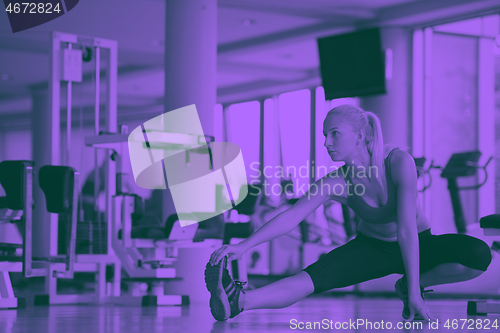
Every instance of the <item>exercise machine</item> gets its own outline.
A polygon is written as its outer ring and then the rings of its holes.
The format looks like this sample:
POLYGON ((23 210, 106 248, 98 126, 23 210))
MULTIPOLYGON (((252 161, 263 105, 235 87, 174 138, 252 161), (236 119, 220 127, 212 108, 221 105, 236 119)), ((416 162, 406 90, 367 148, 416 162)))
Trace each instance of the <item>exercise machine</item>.
POLYGON ((490 157, 484 166, 480 166, 478 162, 481 155, 481 151, 468 151, 470 152, 465 152, 453 154, 441 173, 441 177, 447 179, 448 183, 448 188, 450 193, 453 209, 456 228, 458 233, 463 233, 467 232, 465 219, 459 191, 463 190, 476 190, 485 184, 488 178, 488 174, 486 168, 492 159, 492 157, 490 157), (470 186, 465 186, 459 187, 457 181, 458 177, 465 177, 476 176, 478 169, 484 170, 484 180, 480 183, 470 186))
POLYGON ((430 164, 426 169, 425 166, 426 159, 425 157, 421 157, 417 158, 414 157, 417 173, 417 178, 423 179, 424 183, 424 186, 420 189, 418 189, 418 192, 422 193, 426 191, 431 186, 432 182, 432 174, 429 172, 433 169, 441 169, 441 167, 436 165, 434 165, 434 160, 432 160, 430 164))
MULTIPOLYGON (((51 37, 49 86, 50 106, 51 112, 58 119, 61 108, 61 82, 67 82, 67 106, 66 151, 62 163, 67 165, 71 151, 71 131, 72 87, 74 82, 82 82, 82 60, 82 51, 89 52, 92 56, 95 74, 94 105, 95 132, 99 133, 101 98, 101 73, 105 71, 106 100, 105 107, 108 112, 105 121, 107 131, 115 131, 116 127, 112 117, 116 116, 117 104, 117 85, 118 45, 116 41, 89 36, 85 36, 58 32, 53 32, 51 37)), ((57 280, 49 277, 46 281, 44 294, 35 297, 35 304, 59 304, 98 303, 105 302, 108 297, 119 297, 121 282, 121 264, 118 258, 112 251, 108 237, 106 251, 102 254, 81 254, 75 255, 75 272, 95 273, 95 294, 57 295, 57 280), (107 266, 112 268, 112 279, 108 282, 106 278, 107 266)), ((54 223, 51 217, 49 237, 38 237, 34 240, 39 247, 50 250, 51 256, 55 250, 51 245, 59 243, 58 234, 59 230, 58 223, 54 223)), ((113 172, 107 164, 105 170, 105 182, 115 182, 108 176, 113 172)), ((112 210, 107 210, 105 214, 107 222, 112 210)), ((99 213, 97 217, 99 223, 99 213)))
MULTIPOLYGON (((111 215, 108 221, 109 229, 108 237, 111 250, 118 258, 125 273, 121 280, 132 285, 132 295, 121 295, 122 302, 127 302, 141 296, 143 305, 184 305, 189 303, 188 295, 164 295, 162 286, 164 282, 173 281, 183 279, 176 275, 176 270, 173 266, 177 259, 179 247, 210 247, 214 249, 222 245, 222 239, 205 239, 200 242, 194 242, 200 224, 195 222, 208 218, 213 213, 177 213, 177 219, 168 219, 165 226, 152 226, 142 227, 134 222, 140 206, 137 196, 126 192, 122 187, 125 177, 129 177, 124 167, 124 162, 128 157, 128 149, 129 135, 127 126, 121 126, 119 133, 100 132, 97 136, 85 137, 85 146, 106 150, 107 157, 106 164, 112 166, 114 173, 108 176, 116 181, 106 183, 107 207, 111 215), (145 283, 152 284, 152 294, 145 295, 138 290, 138 286, 145 283), (179 219, 188 224, 181 227, 179 219)), ((199 147, 199 142, 206 140, 207 136, 201 135, 169 132, 161 130, 146 130, 148 140, 146 144, 148 149, 175 150, 182 150, 194 153, 204 153, 191 148, 199 147)))
MULTIPOLYGON (((66 221, 66 235, 61 235, 65 245, 65 253, 59 255, 47 257, 33 257, 32 244, 33 236, 32 231, 33 189, 33 161, 4 161, 0 163, 0 182, 7 195, 0 200, 0 208, 6 208, 11 211, 8 214, 7 223, 15 223, 19 225, 23 235, 23 244, 0 244, 3 254, 0 258, 0 290, 1 294, 0 303, 0 308, 16 308, 23 304, 15 297, 9 274, 11 272, 22 272, 26 278, 40 276, 45 277, 47 283, 55 285, 58 278, 69 279, 74 278, 76 227, 77 194, 75 185, 78 180, 78 173, 73 168, 61 166, 43 166, 38 173, 39 184, 45 196, 47 211, 59 215, 61 221, 66 221)), ((66 299, 72 295, 60 295, 56 292, 52 297, 66 299)))

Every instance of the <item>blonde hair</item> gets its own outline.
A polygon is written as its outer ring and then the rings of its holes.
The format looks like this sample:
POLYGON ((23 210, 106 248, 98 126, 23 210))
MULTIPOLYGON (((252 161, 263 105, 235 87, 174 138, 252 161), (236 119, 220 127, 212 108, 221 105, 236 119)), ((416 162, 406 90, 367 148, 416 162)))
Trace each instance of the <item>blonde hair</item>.
POLYGON ((365 134, 365 142, 368 151, 371 157, 370 166, 375 167, 375 170, 380 170, 379 175, 377 179, 385 194, 387 190, 386 186, 385 167, 384 160, 394 148, 398 148, 407 151, 409 147, 390 144, 384 145, 380 120, 377 115, 369 111, 365 111, 358 107, 349 104, 345 104, 333 108, 328 113, 326 117, 333 115, 340 116, 350 124, 355 132, 364 130, 365 134))

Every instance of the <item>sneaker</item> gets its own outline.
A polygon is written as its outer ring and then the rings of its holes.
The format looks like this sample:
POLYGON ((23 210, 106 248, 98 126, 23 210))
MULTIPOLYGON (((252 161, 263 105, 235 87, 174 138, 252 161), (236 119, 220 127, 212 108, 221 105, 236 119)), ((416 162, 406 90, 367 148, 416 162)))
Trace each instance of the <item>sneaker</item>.
MULTIPOLYGON (((402 316, 405 320, 409 319, 410 315, 410 310, 408 304, 409 300, 407 287, 403 281, 403 277, 395 283, 395 289, 396 293, 398 296, 403 302, 403 307, 402 316)), ((432 292, 434 290, 426 290, 425 291, 423 287, 420 287, 421 295, 422 299, 425 300, 424 294, 428 292, 432 292)), ((414 320, 424 320, 424 319, 419 313, 415 313, 414 318, 414 320)))
POLYGON ((227 269, 227 257, 224 257, 218 264, 213 266, 209 263, 207 263, 205 271, 205 280, 208 291, 211 293, 210 304, 211 313, 217 321, 223 321, 233 317, 245 310, 239 306, 239 300, 241 292, 245 293, 242 287, 247 283, 245 282, 235 281, 231 278, 227 269))

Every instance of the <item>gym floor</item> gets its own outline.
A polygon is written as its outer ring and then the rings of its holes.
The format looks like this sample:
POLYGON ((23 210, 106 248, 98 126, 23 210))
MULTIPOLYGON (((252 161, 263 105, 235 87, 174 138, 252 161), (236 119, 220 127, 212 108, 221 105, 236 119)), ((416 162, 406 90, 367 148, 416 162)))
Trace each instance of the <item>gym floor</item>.
POLYGON ((392 325, 391 332, 444 332, 448 331, 459 332, 494 332, 500 329, 493 327, 495 323, 500 325, 500 315, 476 316, 466 316, 466 300, 428 300, 429 308, 441 322, 431 328, 428 323, 415 321, 406 323, 406 328, 397 328, 398 323, 402 321, 401 315, 402 303, 397 299, 375 298, 362 298, 351 296, 336 298, 318 295, 309 297, 287 308, 281 309, 273 309, 251 310, 225 322, 216 322, 211 315, 208 305, 192 304, 190 306, 156 307, 116 306, 109 305, 30 307, 24 309, 0 311, 0 332, 10 333, 25 332, 49 333, 130 332, 233 332, 290 332, 294 330, 316 331, 339 330, 346 332, 370 332, 387 330, 392 325), (319 322, 323 325, 316 324, 316 328, 306 326, 308 322, 319 322), (359 322, 359 326, 346 327, 351 322, 359 322), (489 319, 489 329, 484 328, 489 319), (457 326, 453 327, 453 318, 457 326), (482 329, 471 329, 476 326, 482 329), (448 320, 449 327, 445 326, 448 320))

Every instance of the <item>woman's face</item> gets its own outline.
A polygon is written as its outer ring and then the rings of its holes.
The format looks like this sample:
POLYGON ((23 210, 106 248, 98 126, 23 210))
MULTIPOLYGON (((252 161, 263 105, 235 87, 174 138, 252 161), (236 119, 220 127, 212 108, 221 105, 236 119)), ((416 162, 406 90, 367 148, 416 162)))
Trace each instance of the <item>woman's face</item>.
POLYGON ((330 115, 325 120, 323 124, 323 133, 325 138, 324 145, 327 149, 329 154, 333 161, 346 161, 347 157, 359 147, 356 143, 358 139, 358 134, 354 132, 351 125, 342 120, 342 118, 336 115, 330 115))

